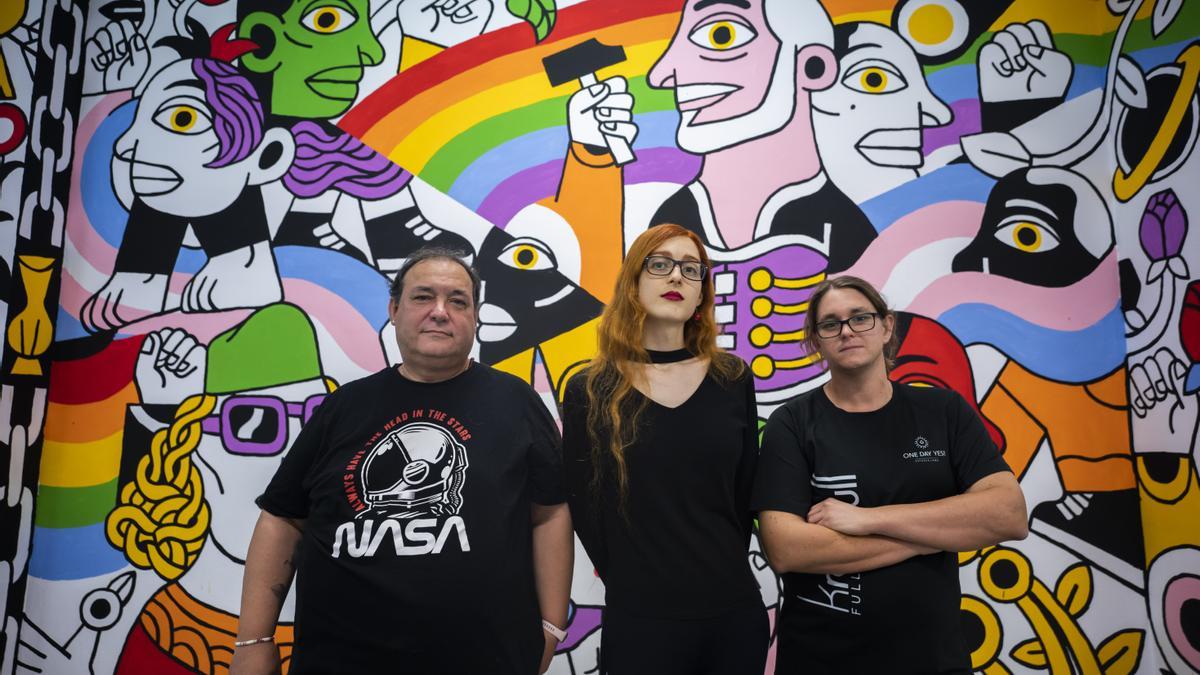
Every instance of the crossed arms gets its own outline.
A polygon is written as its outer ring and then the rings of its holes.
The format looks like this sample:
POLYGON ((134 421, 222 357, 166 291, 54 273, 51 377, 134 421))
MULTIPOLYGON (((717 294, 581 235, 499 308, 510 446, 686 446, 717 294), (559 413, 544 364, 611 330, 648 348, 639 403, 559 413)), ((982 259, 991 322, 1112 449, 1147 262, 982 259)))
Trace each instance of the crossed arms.
POLYGON ((792 572, 834 574, 858 573, 895 564, 914 556, 943 551, 967 551, 993 545, 1001 541, 1025 539, 1028 532, 1024 497, 1014 476, 1007 472, 997 472, 979 479, 962 494, 922 503, 889 505, 871 508, 854 506, 836 499, 827 499, 813 506, 806 517, 782 511, 765 510, 759 515, 764 549, 771 564, 777 573, 792 572))

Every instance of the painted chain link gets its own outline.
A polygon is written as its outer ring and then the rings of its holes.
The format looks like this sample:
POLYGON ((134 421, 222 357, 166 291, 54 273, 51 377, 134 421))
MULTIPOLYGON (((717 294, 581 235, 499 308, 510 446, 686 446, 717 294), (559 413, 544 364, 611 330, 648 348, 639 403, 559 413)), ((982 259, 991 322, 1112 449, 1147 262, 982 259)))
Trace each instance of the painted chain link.
POLYGON ((13 270, 13 287, 25 282, 26 306, 11 306, 4 337, 6 370, 0 374, 0 443, 8 449, 8 466, 1 466, 0 509, 4 509, 4 521, 17 524, 7 533, 4 549, 14 551, 10 559, 0 561, 0 583, 5 588, 0 600, 3 646, 0 656, 0 675, 12 674, 18 639, 17 633, 24 602, 24 585, 20 583, 28 570, 33 523, 36 478, 41 456, 41 436, 46 408, 49 373, 44 358, 53 336, 52 311, 59 299, 46 291, 58 288, 47 280, 56 278, 61 268, 66 199, 74 150, 73 143, 79 98, 86 0, 46 0, 39 23, 35 17, 27 17, 27 25, 39 32, 25 159, 13 270))

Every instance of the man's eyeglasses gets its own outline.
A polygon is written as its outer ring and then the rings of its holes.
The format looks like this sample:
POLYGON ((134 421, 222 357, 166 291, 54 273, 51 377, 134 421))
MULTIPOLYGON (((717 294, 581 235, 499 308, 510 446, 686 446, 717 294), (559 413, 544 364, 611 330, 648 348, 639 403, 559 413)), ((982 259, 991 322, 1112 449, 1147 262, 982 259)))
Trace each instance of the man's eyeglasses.
POLYGON ((327 394, 317 394, 307 398, 303 403, 286 402, 273 396, 232 395, 222 403, 220 412, 208 416, 201 422, 201 428, 204 433, 220 434, 225 448, 230 454, 256 456, 273 456, 281 453, 288 444, 288 417, 298 417, 304 425, 325 399, 327 394))
POLYGON ((844 320, 827 320, 816 323, 816 329, 818 337, 828 339, 837 337, 841 335, 843 325, 848 325, 853 332, 860 333, 871 330, 875 326, 877 313, 865 313, 852 316, 844 320))
POLYGON ((651 255, 644 259, 643 267, 651 276, 662 277, 669 276, 677 265, 684 278, 694 281, 703 281, 708 271, 708 266, 694 260, 676 260, 669 257, 658 255, 651 255))

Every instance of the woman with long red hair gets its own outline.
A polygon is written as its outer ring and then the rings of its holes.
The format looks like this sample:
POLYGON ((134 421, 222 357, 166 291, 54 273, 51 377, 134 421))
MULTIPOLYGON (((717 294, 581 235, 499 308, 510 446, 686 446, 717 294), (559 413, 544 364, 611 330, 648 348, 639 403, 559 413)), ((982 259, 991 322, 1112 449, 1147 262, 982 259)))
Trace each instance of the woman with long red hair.
POLYGON ((649 229, 635 240, 619 272, 612 300, 603 313, 598 330, 598 353, 587 369, 570 380, 563 399, 563 431, 570 506, 577 533, 607 590, 600 649, 601 672, 614 675, 681 674, 762 675, 769 637, 766 613, 747 556, 753 522, 748 503, 757 459, 757 417, 751 375, 743 360, 718 348, 710 260, 698 236, 680 226, 668 224, 649 229))

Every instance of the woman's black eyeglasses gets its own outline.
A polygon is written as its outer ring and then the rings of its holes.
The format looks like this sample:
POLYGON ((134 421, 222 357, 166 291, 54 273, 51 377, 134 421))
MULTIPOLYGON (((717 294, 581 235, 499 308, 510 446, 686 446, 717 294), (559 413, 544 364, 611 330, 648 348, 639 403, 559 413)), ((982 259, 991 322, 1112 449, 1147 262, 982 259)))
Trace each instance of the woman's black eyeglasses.
POLYGON ((694 281, 703 281, 708 271, 708 266, 693 260, 676 260, 666 256, 652 255, 645 258, 643 264, 644 269, 652 276, 663 277, 670 275, 674 268, 678 266, 684 278, 694 281))

